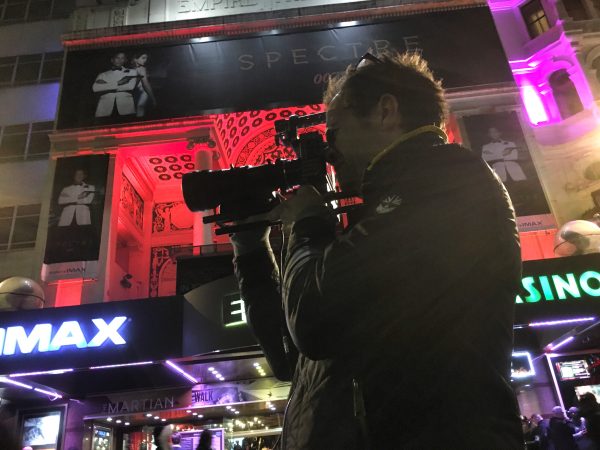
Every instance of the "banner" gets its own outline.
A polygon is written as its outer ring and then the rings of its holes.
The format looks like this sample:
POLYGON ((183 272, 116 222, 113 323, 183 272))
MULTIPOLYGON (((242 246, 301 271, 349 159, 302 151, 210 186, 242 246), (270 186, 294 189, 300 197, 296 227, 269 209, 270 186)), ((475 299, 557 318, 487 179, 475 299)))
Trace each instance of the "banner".
POLYGON ((48 234, 42 274, 43 281, 50 281, 71 278, 91 278, 96 277, 101 236, 104 204, 109 160, 109 155, 91 155, 57 159, 48 224, 48 234))
POLYGON ((502 112, 497 113, 468 116, 463 118, 467 134, 469 147, 484 159, 496 173, 507 188, 517 215, 519 232, 555 228, 556 224, 551 213, 522 131, 516 112, 502 112))
POLYGON ((387 49, 420 52, 429 62, 437 77, 442 79, 445 88, 456 88, 514 81, 489 11, 485 6, 466 9, 408 16, 388 22, 292 33, 269 32, 262 35, 239 39, 194 38, 185 43, 134 46, 102 49, 71 51, 67 54, 57 127, 61 129, 227 112, 266 109, 283 106, 320 103, 325 85, 331 74, 342 71, 368 51, 377 54, 387 49))

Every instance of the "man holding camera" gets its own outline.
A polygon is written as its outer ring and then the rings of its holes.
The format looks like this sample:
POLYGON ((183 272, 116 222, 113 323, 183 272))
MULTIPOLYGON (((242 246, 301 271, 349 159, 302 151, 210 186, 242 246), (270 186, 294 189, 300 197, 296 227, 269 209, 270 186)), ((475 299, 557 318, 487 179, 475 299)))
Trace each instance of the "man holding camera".
POLYGON ((367 56, 330 84, 326 93, 328 158, 335 167, 343 191, 359 191, 364 201, 362 219, 337 236, 335 216, 315 189, 305 185, 289 200, 284 202, 270 214, 291 228, 282 281, 265 232, 244 232, 233 235, 235 266, 250 323, 277 378, 293 381, 283 429, 282 449, 516 449, 524 447, 514 394, 509 385, 514 300, 520 281, 520 251, 513 209, 504 187, 484 161, 458 145, 447 144, 442 127, 446 108, 442 89, 418 54, 367 56))

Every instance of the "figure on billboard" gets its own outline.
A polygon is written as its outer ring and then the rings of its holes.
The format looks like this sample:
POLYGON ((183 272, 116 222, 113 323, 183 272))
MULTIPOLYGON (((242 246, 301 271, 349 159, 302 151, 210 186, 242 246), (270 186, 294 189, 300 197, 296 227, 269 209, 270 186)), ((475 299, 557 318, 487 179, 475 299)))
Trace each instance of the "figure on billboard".
POLYGON ((100 95, 97 105, 95 115, 96 119, 122 117, 132 117, 136 114, 136 110, 134 102, 133 93, 140 77, 136 69, 125 68, 127 60, 124 52, 116 52, 111 59, 112 66, 110 70, 100 73, 96 78, 92 88, 93 92, 100 95))
POLYGON ((146 65, 149 59, 148 53, 135 53, 133 59, 133 67, 137 72, 139 77, 134 94, 136 110, 136 117, 144 117, 147 111, 148 101, 150 100, 153 106, 156 106, 156 100, 149 79, 148 71, 146 65))
POLYGON ((484 160, 490 164, 493 169, 503 182, 507 182, 508 176, 513 181, 523 181, 527 179, 525 174, 518 162, 519 152, 517 145, 513 142, 502 139, 502 134, 498 128, 491 126, 488 130, 488 135, 491 141, 482 146, 482 156, 484 160))
POLYGON ((95 187, 86 183, 87 174, 84 169, 77 169, 74 174, 73 180, 72 184, 63 188, 58 199, 58 204, 63 207, 58 224, 59 228, 74 225, 91 225, 90 210, 89 206, 94 199, 95 187))

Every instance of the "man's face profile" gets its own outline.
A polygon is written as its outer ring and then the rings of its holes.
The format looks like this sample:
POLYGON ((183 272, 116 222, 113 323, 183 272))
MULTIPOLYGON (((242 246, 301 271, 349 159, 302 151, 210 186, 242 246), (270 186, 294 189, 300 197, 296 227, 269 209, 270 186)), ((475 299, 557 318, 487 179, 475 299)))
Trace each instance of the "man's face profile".
POLYGON ((491 127, 490 129, 489 127, 488 133, 489 137, 493 140, 497 140, 501 139, 501 135, 500 131, 496 128, 495 127, 491 127))
POLYGON ((123 67, 126 62, 126 58, 124 53, 120 52, 114 55, 111 59, 112 64, 117 67, 123 67))
POLYGON ((82 184, 86 177, 86 173, 84 170, 80 169, 79 169, 75 171, 74 176, 74 180, 75 184, 82 184))

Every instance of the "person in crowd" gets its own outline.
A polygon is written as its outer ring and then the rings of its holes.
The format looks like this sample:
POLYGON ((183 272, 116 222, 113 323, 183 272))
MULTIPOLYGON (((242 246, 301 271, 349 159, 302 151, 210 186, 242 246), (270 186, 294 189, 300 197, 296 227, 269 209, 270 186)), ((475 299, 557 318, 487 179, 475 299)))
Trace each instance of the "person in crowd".
POLYGON ((199 443, 196 449, 197 450, 212 450, 211 443, 212 445, 212 435, 210 431, 211 430, 206 429, 201 432, 199 443))
POLYGON ((341 235, 336 234, 336 216, 314 188, 305 185, 268 215, 271 220, 278 219, 291 228, 282 279, 268 240, 268 230, 254 230, 232 234, 235 268, 250 323, 277 378, 293 381, 282 434, 282 450, 315 449, 453 448, 522 449, 524 444, 515 397, 509 385, 514 299, 519 287, 521 272, 520 252, 513 208, 503 184, 483 160, 461 146, 447 143, 443 127, 446 108, 443 90, 421 56, 414 54, 367 55, 330 83, 326 92, 328 159, 334 166, 343 192, 359 192, 364 202, 360 218, 350 217, 351 226, 341 235), (400 414, 399 407, 412 414, 400 414))
POLYGON ((573 435, 574 435, 576 431, 574 426, 567 420, 563 409, 559 406, 555 406, 552 411, 552 416, 549 420, 548 431, 548 438, 554 450, 577 450, 578 448, 573 435))
POLYGON ((181 448, 181 435, 178 433, 173 433, 171 436, 171 438, 172 450, 180 450, 181 448))
POLYGON ((148 70, 147 69, 147 64, 149 57, 147 53, 142 52, 134 55, 133 60, 133 69, 137 70, 138 78, 138 82, 136 86, 134 94, 136 110, 136 117, 145 117, 147 112, 148 103, 151 102, 153 106, 156 106, 156 99, 150 83, 148 70))
POLYGON ((136 112, 133 95, 134 90, 140 77, 137 70, 126 67, 127 59, 124 52, 116 52, 111 59, 112 66, 111 69, 101 73, 97 76, 92 86, 92 91, 99 96, 95 114, 95 118, 100 122, 112 119, 116 121, 131 117, 135 117, 136 112))
POLYGON ((586 429, 586 436, 595 444, 598 449, 600 449, 600 407, 594 394, 592 393, 585 393, 579 397, 579 408, 581 416, 585 419, 586 429))
POLYGON ((530 420, 532 427, 530 432, 530 436, 532 437, 533 444, 527 447, 529 448, 543 450, 548 450, 548 424, 546 420, 540 414, 536 413, 531 416, 530 420))

